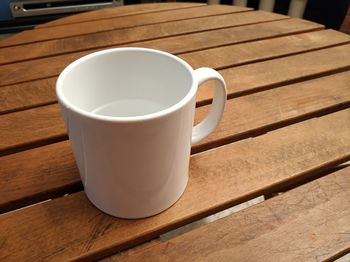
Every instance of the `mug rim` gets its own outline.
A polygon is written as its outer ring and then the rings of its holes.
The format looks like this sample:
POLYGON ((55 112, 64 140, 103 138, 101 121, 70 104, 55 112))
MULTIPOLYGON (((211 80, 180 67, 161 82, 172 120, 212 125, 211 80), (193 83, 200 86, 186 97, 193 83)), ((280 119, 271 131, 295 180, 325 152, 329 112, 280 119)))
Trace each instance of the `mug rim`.
POLYGON ((66 108, 75 112, 80 115, 96 120, 99 120, 115 122, 131 122, 155 119, 168 115, 178 110, 184 106, 195 96, 197 89, 197 84, 194 77, 194 70, 187 62, 180 58, 167 52, 149 48, 131 47, 122 47, 120 48, 112 48, 94 52, 79 58, 71 63, 66 67, 63 70, 60 74, 56 82, 56 94, 59 103, 63 104, 66 108), (174 104, 162 110, 152 113, 144 115, 123 117, 117 116, 108 116, 96 114, 82 109, 70 102, 65 96, 63 90, 63 82, 68 74, 81 63, 85 61, 103 54, 109 53, 120 52, 124 52, 126 51, 139 51, 159 54, 165 56, 172 59, 181 64, 188 71, 191 78, 191 86, 189 90, 185 96, 180 100, 174 104))

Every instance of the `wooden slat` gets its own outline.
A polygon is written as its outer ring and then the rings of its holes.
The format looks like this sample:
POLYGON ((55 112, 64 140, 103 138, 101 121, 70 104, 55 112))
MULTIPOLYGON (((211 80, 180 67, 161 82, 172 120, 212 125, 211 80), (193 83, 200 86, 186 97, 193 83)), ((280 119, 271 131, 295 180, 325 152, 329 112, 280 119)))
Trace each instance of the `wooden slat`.
MULTIPOLYGON (((57 139, 62 138, 66 135, 63 123, 60 115, 58 105, 50 105, 44 107, 36 108, 8 114, 1 117, 0 122, 1 129, 0 138, 0 150, 3 154, 13 150, 17 147, 25 147, 32 144, 45 143, 52 141, 57 141, 57 139)), ((349 45, 339 46, 331 49, 316 51, 325 53, 327 63, 325 64, 319 64, 322 58, 322 56, 318 54, 317 66, 324 68, 325 65, 328 67, 333 63, 344 62, 348 65, 350 60, 345 58, 349 57, 349 45), (330 56, 330 51, 333 51, 330 56)), ((231 95, 231 90, 240 91, 235 84, 239 81, 246 80, 240 75, 233 75, 232 72, 236 73, 233 68, 222 72, 228 84, 228 94, 231 95)), ((211 98, 211 90, 207 87, 202 87, 198 95, 199 101, 207 100, 211 98)), ((305 63, 307 57, 314 59, 316 52, 304 54, 304 58, 303 63, 305 63)), ((256 75, 252 75, 250 71, 246 76, 255 78, 250 82, 255 84, 258 83, 256 75)), ((245 90, 246 90, 252 87, 244 86, 245 90)), ((270 79, 263 79, 262 81, 267 81, 270 79)), ((277 64, 277 66, 282 66, 282 64, 277 64)), ((265 67, 263 71, 267 71, 265 67)), ((289 67, 288 71, 292 71, 289 67)))
MULTIPOLYGON (((337 109, 345 105, 350 105, 350 72, 342 73, 313 80, 230 100, 227 105, 223 118, 219 126, 212 135, 193 147, 193 151, 196 152, 246 137, 259 132, 265 132, 273 127, 278 127, 286 123, 317 115, 321 112, 326 112, 337 109), (253 110, 256 114, 250 114, 253 110)), ((4 182, 0 204, 0 212, 4 212, 26 204, 45 199, 68 192, 81 186, 68 143, 63 142, 7 156, 0 157, 0 186, 4 182)), ((196 115, 196 122, 207 114, 209 106, 197 108, 196 115)), ((43 135, 42 131, 36 130, 35 134, 43 135)), ((51 125, 48 115, 47 125, 51 125)))
POLYGON ((0 158, 0 186, 2 189, 0 195, 0 214, 10 210, 54 197, 61 196, 72 191, 82 188, 80 179, 72 153, 69 141, 62 142, 38 148, 38 149, 24 151, 16 154, 0 158))
MULTIPOLYGON (((207 48, 253 40, 285 35, 293 33, 300 33, 320 29, 324 26, 309 21, 297 19, 287 19, 244 26, 220 29, 216 30, 171 37, 154 40, 132 43, 122 44, 128 46, 142 46, 160 49, 168 52, 181 53, 207 48)), ((13 47, 9 47, 0 49, 0 64, 12 63, 31 59, 56 55, 74 51, 84 50, 94 48, 104 48, 120 46, 120 42, 126 39, 117 39, 117 42, 112 42, 111 39, 104 39, 103 41, 93 42, 80 41, 78 46, 73 38, 72 43, 68 40, 56 40, 22 45, 13 47), (35 50, 30 52, 27 50, 35 50)))
POLYGON ((84 258, 95 259, 115 252, 156 236, 165 231, 226 208, 230 206, 298 181, 309 178, 316 171, 346 160, 350 159, 350 141, 348 137, 350 130, 350 110, 345 110, 337 113, 314 119, 268 133, 261 136, 225 146, 192 156, 190 166, 190 180, 185 192, 178 202, 165 212, 147 219, 133 220, 124 220, 105 215, 92 206, 82 192, 5 214, 0 217, 0 242, 3 246, 0 250, 0 259, 26 260, 30 261, 46 259, 66 260, 70 258, 84 258))
MULTIPOLYGON (((349 51, 350 45, 346 45, 327 49, 276 59, 237 67, 218 71, 223 75, 226 82, 231 83, 227 85, 229 97, 242 95, 289 83, 299 81, 342 70, 349 69, 349 51)), ((197 98, 199 102, 212 99, 212 92, 210 84, 201 88, 197 98)), ((211 62, 202 66, 210 66, 211 62)))
POLYGON ((40 144, 44 141, 49 142, 56 141, 60 138, 66 136, 66 133, 63 121, 57 104, 18 112, 2 116, 0 119, 0 154, 12 149, 15 147, 26 147, 31 144, 36 143, 40 144))
POLYGON ((250 63, 253 61, 259 61, 278 57, 317 49, 329 46, 341 44, 350 42, 350 36, 331 30, 323 30, 321 31, 311 32, 277 38, 263 40, 240 44, 221 47, 180 55, 180 57, 189 63, 195 68, 203 66, 209 66, 218 69, 225 67, 236 66, 240 64, 250 63))
POLYGON ((141 250, 133 254, 111 257, 109 261, 222 261, 271 261, 272 257, 274 261, 322 261, 334 259, 350 251, 350 167, 348 167, 290 191, 284 194, 259 204, 253 207, 211 223, 185 234, 141 250))
POLYGON ((186 35, 171 37, 163 39, 150 40, 137 43, 126 44, 132 46, 140 46, 152 48, 156 48, 173 53, 182 53, 204 49, 231 44, 235 44, 244 42, 287 35, 323 29, 324 26, 310 21, 292 18, 290 19, 286 19, 241 26, 214 30, 186 35))
POLYGON ((105 20, 88 21, 81 23, 65 25, 62 25, 58 27, 38 28, 27 33, 33 40, 38 41, 59 38, 64 38, 76 35, 90 34, 102 31, 106 31, 137 26, 151 24, 162 23, 172 21, 177 21, 190 18, 211 16, 216 15, 240 12, 251 10, 243 7, 215 5, 217 6, 209 6, 205 5, 197 7, 165 11, 153 13, 147 13, 132 15, 124 17, 118 17, 105 20))
MULTIPOLYGON (((214 59, 218 63, 223 62, 214 68, 232 66, 250 62, 259 61, 284 55, 288 55, 345 43, 349 42, 350 37, 344 34, 330 30, 325 31, 311 32, 299 35, 294 35, 262 40, 257 43, 253 42, 241 44, 236 47, 232 47, 237 53, 229 56, 231 60, 219 56, 214 59), (255 51, 256 47, 261 52, 255 51), (278 50, 274 49, 277 45, 278 50)), ((39 59, 18 63, 5 65, 0 67, 1 85, 6 85, 50 77, 57 75, 70 63, 82 56, 92 52, 91 50, 77 53, 39 59)), ((201 65, 196 60, 190 61, 191 54, 186 54, 181 56, 195 67, 202 66, 209 64, 209 60, 201 59, 201 65)), ((215 49, 214 53, 221 55, 220 49, 215 49)), ((193 54, 197 58, 203 53, 199 53, 199 55, 193 54)))
MULTIPOLYGON (((229 82, 229 98, 240 96, 229 101, 222 124, 212 136, 193 149, 202 150, 259 134, 260 136, 240 141, 192 156, 191 160, 189 185, 183 197, 172 208, 157 216, 135 221, 116 219, 102 213, 92 206, 83 192, 74 193, 81 190, 78 173, 67 141, 0 157, 0 187, 4 189, 4 200, 0 192, 0 211, 6 211, 53 197, 57 199, 0 215, 0 260, 34 261, 43 260, 96 259, 135 245, 176 227, 263 194, 269 194, 284 188, 316 177, 318 172, 335 165, 350 160, 350 143, 348 138, 350 123, 350 103, 348 91, 350 73, 341 71, 349 70, 348 39, 342 38, 332 31, 325 31, 303 38, 293 39, 294 45, 282 40, 279 46, 270 41, 210 49, 206 58, 201 51, 193 53, 195 57, 193 65, 203 66, 202 61, 210 64, 215 54, 220 58, 216 66, 229 82), (292 85, 276 88, 281 85, 331 73, 337 74, 292 85), (275 54, 264 47, 264 43, 270 45, 275 54), (245 64, 267 59, 272 60, 241 66, 245 64), (264 92, 241 96, 271 88, 264 92), (60 198, 64 193, 74 194, 60 198), (299 63, 301 68, 291 68, 299 63), (239 55, 229 55, 235 51, 239 55), (276 72, 286 72, 277 76, 276 72), (316 116, 320 118, 305 120, 316 116)), ((0 105, 5 104, 7 112, 17 108, 23 109, 32 105, 52 103, 53 84, 57 75, 74 55, 88 53, 84 52, 76 53, 18 63, 0 67, 0 105), (18 102, 25 99, 20 93, 11 100, 6 100, 10 87, 18 91, 28 85, 33 92, 24 95, 31 98, 21 106, 18 102), (11 107, 12 101, 16 101, 17 107, 11 107), (32 98, 41 92, 38 99, 32 98), (34 73, 32 77, 27 71, 34 73)), ((151 45, 168 37, 179 39, 190 33, 208 33, 213 29, 234 29, 237 25, 224 26, 223 22, 199 20, 196 18, 182 21, 167 23, 132 28, 88 35, 78 39, 74 37, 60 44, 77 48, 61 48, 57 41, 50 47, 59 52, 75 52, 79 48, 100 48, 108 42, 113 43, 120 39, 125 43, 139 45, 138 41, 148 40, 146 44, 151 45), (204 25, 189 27, 185 22, 192 20, 202 21, 204 25)), ((5 148, 4 154, 47 143, 66 139, 58 108, 56 104, 33 109, 1 115, 0 134, 13 145, 5 148), (13 125, 15 131, 11 132, 9 126, 13 125)), ((19 53, 6 49, 13 55, 5 57, 9 63, 55 54, 28 44, 27 49, 39 50, 34 55, 20 58, 19 53)), ((338 229, 341 221, 328 222, 315 230, 305 225, 299 233, 310 232, 323 233, 322 228, 338 229)), ((265 232, 265 236, 246 244, 253 251, 258 240, 267 240, 290 230, 285 222, 284 231, 265 232)), ((316 207, 309 212, 309 216, 298 218, 299 223, 309 219, 313 222, 324 213, 316 207)), ((200 105, 210 102, 210 97, 207 84, 199 93, 200 105)), ((339 195, 332 206, 320 206, 334 212, 345 195, 339 195)), ((345 238, 334 235, 325 237, 325 241, 343 243, 345 238)), ((197 109, 196 121, 205 115, 208 107, 204 106, 197 109)), ((201 49, 227 44, 218 42, 202 47, 190 47, 201 49)), ((290 238, 292 243, 302 243, 301 239, 290 238)), ((62 25, 50 28, 70 27, 62 25)), ((0 147, 4 139, 0 136, 0 147)), ((71 23, 77 28, 79 23, 71 23)), ((333 245, 329 250, 335 250, 333 245)))
POLYGON ((121 6, 107 8, 101 9, 96 10, 68 16, 58 19, 39 25, 35 28, 40 28, 58 26, 83 22, 99 20, 108 19, 112 18, 139 14, 146 13, 162 11, 195 7, 205 5, 200 3, 184 3, 178 2, 176 3, 166 2, 161 4, 157 3, 136 4, 121 6))
MULTIPOLYGON (((295 121, 299 121, 307 117, 314 116, 321 112, 326 112, 344 106, 350 106, 350 71, 341 73, 304 82, 285 86, 278 88, 229 100, 222 119, 218 127, 213 134, 209 136, 193 147, 193 151, 197 152, 227 143, 229 141, 241 139, 244 136, 250 136, 255 133, 265 132, 274 126, 278 126, 295 121)), ((196 109, 196 122, 205 117, 209 110, 210 106, 203 106, 196 109)))
POLYGON ((56 102, 55 84, 57 79, 57 77, 50 78, 18 84, 0 87, 0 114, 29 108, 42 105, 50 104, 56 102))
MULTIPOLYGON (((1 117, 0 121, 1 125, 0 142, 0 152, 12 150, 16 147, 22 147, 44 141, 54 141, 59 137, 65 136, 64 126, 61 119, 57 105, 53 105, 49 106, 43 107, 8 114, 1 117), (36 132, 33 134, 33 129, 36 132)), ((280 43, 281 38, 278 39, 275 39, 260 41, 261 48, 259 49, 257 45, 255 46, 259 52, 255 53, 255 49, 251 49, 253 55, 249 56, 249 49, 241 51, 245 54, 237 57, 235 62, 239 64, 242 61, 247 61, 247 57, 253 61, 255 60, 259 60, 269 55, 274 56, 279 54, 278 52, 274 52, 268 47, 265 51, 266 41, 270 43, 269 47, 274 47, 271 41, 275 41, 280 43)), ((229 96, 231 88, 235 89, 234 83, 237 80, 232 78, 231 69, 228 71, 224 71, 224 76, 228 84, 229 96), (227 77, 225 76, 231 74, 227 77)), ((346 53, 348 53, 339 59, 348 63, 350 60, 344 59, 350 55, 348 51, 350 45, 346 45, 333 48, 336 52, 338 49, 346 53)), ((287 45, 288 41, 282 42, 288 53, 294 48, 287 45)), ((329 65, 333 60, 331 60, 329 55, 330 49, 327 49, 327 59, 329 65)), ((205 95, 208 95, 208 88, 203 91, 205 95)), ((204 99, 202 92, 199 95, 199 99, 204 99)), ((210 62, 202 60, 203 66, 210 62)), ((303 49, 307 46, 304 40, 303 49)), ((211 57, 209 55, 207 61, 210 61, 211 57)), ((335 53, 334 56, 340 55, 339 53, 335 53)), ((250 45, 253 43, 248 43, 244 45, 250 45)), ((293 36, 288 36, 286 38, 295 37, 293 36)), ((283 48, 281 46, 280 51, 281 53, 283 48)), ((205 98, 209 100, 211 96, 205 98)), ((292 41, 292 43, 297 42, 298 41, 292 41)))
MULTIPOLYGON (((179 22, 179 24, 185 24, 189 22, 193 19, 199 23, 214 19, 218 23, 223 19, 219 17, 232 17, 236 14, 240 16, 243 8, 231 6, 227 7, 218 5, 216 6, 203 6, 192 8, 159 12, 158 13, 142 14, 113 18, 114 19, 87 22, 76 24, 63 25, 58 27, 38 28, 32 30, 24 31, 13 36, 3 39, 0 43, 0 47, 10 46, 34 42, 64 38, 87 34, 98 37, 99 35, 108 34, 118 31, 118 29, 123 29, 140 26, 150 25, 160 23, 158 24, 179 22)), ((282 18, 286 18, 286 16, 279 15, 282 18)), ((248 11, 249 9, 244 10, 248 11)))
MULTIPOLYGON (((331 48, 329 53, 328 49, 276 59, 259 63, 237 67, 220 71, 224 76, 228 85, 230 96, 236 96, 242 93, 265 88, 275 85, 280 85, 284 83, 331 72, 348 68, 350 59, 348 50, 350 46, 331 48), (317 60, 313 59, 315 57, 319 58, 317 60)), ((5 86, 0 88, 0 112, 12 111, 45 104, 51 103, 56 101, 55 90, 54 92, 56 77, 40 80, 15 85, 5 86)), ((198 97, 198 101, 202 103, 211 98, 211 85, 205 85, 199 89, 198 97)))

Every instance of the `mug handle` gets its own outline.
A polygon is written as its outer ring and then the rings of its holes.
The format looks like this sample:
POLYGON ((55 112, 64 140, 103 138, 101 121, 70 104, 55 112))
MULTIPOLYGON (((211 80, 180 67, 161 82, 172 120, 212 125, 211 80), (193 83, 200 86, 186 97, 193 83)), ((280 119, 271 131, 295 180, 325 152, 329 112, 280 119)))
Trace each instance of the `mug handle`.
POLYGON ((226 90, 226 84, 222 76, 216 71, 213 69, 204 67, 194 70, 194 76, 197 80, 199 86, 204 82, 208 80, 215 80, 214 95, 212 104, 209 112, 206 118, 200 122, 200 123, 193 127, 192 136, 192 144, 193 144, 198 142, 210 134, 218 125, 222 117, 224 111, 226 100, 227 93, 226 90))

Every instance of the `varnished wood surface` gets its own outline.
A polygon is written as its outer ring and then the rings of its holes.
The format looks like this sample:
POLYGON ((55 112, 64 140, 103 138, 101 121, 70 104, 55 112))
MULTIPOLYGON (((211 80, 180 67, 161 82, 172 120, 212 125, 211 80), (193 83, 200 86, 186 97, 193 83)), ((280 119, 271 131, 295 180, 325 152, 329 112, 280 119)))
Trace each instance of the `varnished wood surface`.
MULTIPOLYGON (((87 44, 90 42, 93 47, 106 38, 111 39, 116 44, 128 43, 145 39, 152 39, 169 36, 194 32, 202 31, 207 28, 213 29, 244 24, 255 23, 259 21, 270 21, 283 16, 259 11, 259 13, 251 15, 250 12, 218 16, 214 19, 210 17, 197 20, 194 19, 184 20, 180 22, 173 22, 136 27, 123 30, 119 30, 114 33, 110 31, 103 36, 99 35, 90 34, 86 36, 80 36, 75 45, 75 38, 70 38, 64 39, 65 42, 59 45, 75 49, 74 46, 83 43, 87 44)), ((72 54, 65 54, 58 57, 56 56, 12 64, 2 66, 0 73, 3 76, 1 85, 18 83, 53 76, 59 74, 65 66, 80 57, 89 53, 85 51, 72 54)))
POLYGON ((99 211, 88 201, 83 192, 76 193, 0 216, 0 230, 6 238, 2 247, 3 252, 0 258, 4 259, 9 256, 16 260, 24 257, 32 261, 44 256, 51 260, 67 260, 68 258, 85 257, 95 258, 113 253, 147 239, 151 239, 164 232, 175 227, 205 216, 219 210, 271 191, 281 189, 285 184, 307 179, 324 169, 340 162, 350 160, 350 141, 348 137, 350 130, 350 109, 286 127, 255 138, 244 140, 198 154, 192 157, 190 167, 190 179, 186 191, 179 201, 166 211, 158 215, 147 219, 133 220, 116 219, 99 211))
MULTIPOLYGON (((293 55, 282 58, 229 68, 218 71, 224 76, 228 86, 229 96, 233 97, 256 91, 316 77, 320 75, 325 75, 350 69, 348 55, 349 57, 348 47, 339 46, 335 48, 306 53, 299 55, 293 55), (317 55, 317 61, 313 58, 317 55), (273 75, 269 72, 275 72, 273 75)), ((2 113, 10 112, 42 105, 55 103, 56 99, 54 90, 56 77, 49 77, 41 80, 36 80, 19 84, 10 85, 0 88, 0 92, 4 98, 0 107, 2 113)), ((199 89, 198 97, 198 101, 205 101, 211 98, 211 86, 205 85, 199 89)))
MULTIPOLYGON (((46 106, 4 115, 0 120, 1 125, 5 127, 0 134, 0 153, 8 151, 18 146, 25 146, 45 140, 50 140, 65 136, 64 125, 57 105, 46 106), (36 128, 36 133, 31 136, 32 128, 36 128)), ((262 60, 274 56, 280 56, 284 53, 293 53, 294 50, 300 50, 299 44, 295 48, 292 43, 288 48, 283 48, 287 42, 298 43, 298 38, 291 36, 276 39, 264 40, 245 44, 235 45, 235 50, 229 49, 228 53, 237 55, 232 55, 223 56, 227 47, 211 49, 207 52, 203 51, 190 53, 189 55, 182 55, 180 56, 191 64, 195 68, 201 65, 208 66, 216 68, 232 66, 232 63, 240 64, 258 60, 262 60), (275 49, 275 46, 283 45, 278 52, 271 52, 271 47, 275 49), (214 65, 213 59, 216 57, 224 61, 219 61, 214 65), (245 45, 244 52, 239 52, 245 45)), ((350 45, 345 45, 333 48, 335 51, 334 57, 338 55, 337 51, 340 50, 341 54, 341 59, 339 56, 339 61, 345 61, 350 67, 350 55, 348 52, 350 45)), ((234 85, 235 81, 238 77, 230 75, 232 72, 231 68, 222 72, 228 84, 228 95, 231 96, 231 90, 235 89, 234 85)), ((314 38, 312 34, 316 34, 316 38, 320 36, 319 32, 313 33, 306 33, 309 40, 314 38)), ((334 42, 338 43, 337 35, 343 36, 343 34, 337 33, 335 35, 331 35, 334 42)), ((302 50, 308 47, 308 41, 302 41, 302 50)), ((347 42, 350 38, 344 34, 345 39, 339 40, 347 42)), ((198 102, 202 101, 200 98, 204 96, 200 90, 198 102)), ((211 95, 207 93, 205 99, 210 99, 211 95)), ((303 39, 304 34, 300 34, 299 38, 303 39)), ((319 31, 322 32, 329 32, 333 33, 333 31, 319 31)), ((207 91, 204 88, 203 92, 207 91)))
MULTIPOLYGON (((117 45, 131 45, 136 46, 140 45, 149 47, 156 46, 162 50, 178 54, 193 51, 214 47, 258 39, 266 38, 278 35, 279 36, 286 35, 292 33, 309 31, 322 28, 322 26, 314 23, 296 19, 285 19, 274 21, 269 23, 246 25, 239 27, 227 28, 215 30, 214 32, 208 31, 196 33, 189 35, 174 36, 164 39, 160 39, 138 42, 132 39, 126 44, 127 39, 119 38, 114 41, 110 39, 97 41, 89 40, 81 38, 74 38, 77 44, 72 45, 73 40, 69 39, 70 45, 65 45, 66 40, 53 40, 49 41, 22 45, 14 47, 9 47, 0 49, 0 64, 13 63, 13 62, 34 59, 44 57, 52 56, 69 52, 75 52, 79 50, 88 50, 103 47, 109 47, 117 45), (28 48, 35 50, 32 52, 27 52, 28 48)), ((258 19, 257 15, 253 16, 258 19)))
MULTIPOLYGON (((65 31, 63 29, 61 34, 55 34, 56 30, 61 28, 61 26, 56 28, 39 28, 33 32, 25 31, 13 36, 7 40, 5 39, 0 45, 0 47, 17 45, 21 44, 54 39, 62 39, 66 37, 69 39, 84 39, 82 41, 87 41, 87 39, 95 38, 95 40, 101 41, 107 38, 117 39, 119 35, 119 31, 127 35, 128 32, 132 31, 134 35, 141 39, 154 38, 159 37, 159 31, 163 31, 163 35, 178 34, 217 28, 239 25, 242 18, 245 23, 253 23, 266 20, 275 20, 278 16, 281 20, 284 16, 280 15, 274 15, 264 12, 257 12, 258 19, 245 12, 236 14, 223 14, 215 16, 207 16, 201 17, 204 11, 195 9, 195 11, 189 12, 185 17, 189 19, 176 21, 176 16, 174 16, 175 21, 172 21, 171 16, 169 18, 161 12, 163 19, 163 23, 154 23, 153 18, 158 14, 150 15, 147 20, 151 20, 147 26, 145 21, 143 24, 137 24, 138 16, 131 20, 129 16, 118 19, 124 21, 130 19, 130 24, 128 23, 124 26, 119 23, 112 27, 97 29, 86 27, 81 27, 85 32, 79 32, 79 30, 74 30, 70 33, 69 27, 73 27, 77 24, 68 25, 65 31), (136 31, 131 28, 136 26, 141 26, 136 31), (52 33, 50 37, 50 32, 52 33)), ((146 16, 146 14, 136 15, 139 16, 146 16)), ((201 9, 207 7, 198 7, 201 9)), ((232 11, 236 10, 234 7, 232 11)))
POLYGON ((147 3, 149 4, 144 4, 141 9, 138 5, 132 5, 120 6, 113 8, 106 8, 102 10, 98 10, 94 11, 80 13, 73 16, 69 16, 54 20, 47 23, 38 25, 37 28, 65 25, 68 24, 72 24, 90 21, 98 21, 104 19, 108 19, 116 17, 127 16, 145 13, 149 13, 168 10, 183 9, 190 7, 197 7, 205 4, 191 3, 169 3, 162 5, 157 4, 159 3, 147 3))
MULTIPOLYGON (((333 233, 348 232, 349 213, 348 169, 332 172, 337 165, 350 159, 350 51, 350 37, 312 22, 271 13, 232 6, 210 6, 188 3, 168 3, 128 6, 99 10, 59 19, 0 41, 0 261, 70 260, 74 259, 95 260, 138 245, 173 229, 263 194, 272 194, 305 184, 257 206, 164 243, 157 241, 149 247, 116 255, 109 259, 142 260, 146 258, 164 260, 235 260, 283 258, 305 260, 315 256, 320 260, 331 260, 350 251, 349 236, 333 233), (91 205, 85 196, 55 96, 55 81, 62 69, 77 58, 94 51, 118 46, 136 46, 160 49, 180 56, 195 68, 207 66, 217 69, 224 77, 228 86, 228 101, 222 122, 213 134, 192 148, 189 184, 184 195, 173 207, 154 217, 138 220, 124 220, 107 216, 91 205)), ((199 88, 196 113, 197 122, 207 114, 211 98, 211 82, 199 88)))
POLYGON ((239 261, 323 261, 327 259, 332 260, 348 252, 350 222, 350 167, 344 169, 297 188, 286 194, 279 196, 229 217, 217 221, 178 237, 146 249, 140 250, 135 254, 111 257, 109 261, 214 261, 219 258, 223 261, 229 261, 233 259, 239 261))
MULTIPOLYGON (((347 87, 350 80, 350 71, 332 75, 263 92, 230 100, 228 102, 222 121, 213 134, 193 147, 193 152, 198 152, 260 133, 314 116, 322 115, 334 110, 341 109, 350 104, 350 91, 347 87), (279 97, 279 101, 271 103, 274 97, 279 97), (251 110, 255 110, 256 114, 250 114, 251 110)), ((3 167, 0 173, 4 179, 14 173, 18 174, 4 184, 4 194, 0 202, 0 211, 11 209, 12 205, 22 206, 27 204, 28 197, 35 201, 57 195, 57 190, 61 188, 67 188, 67 192, 71 192, 73 188, 81 187, 80 180, 75 171, 73 176, 71 173, 75 166, 70 150, 70 146, 67 142, 63 142, 0 158, 0 168, 3 167), (51 177, 49 173, 60 173, 51 177), (28 161, 33 164, 28 165, 28 161)), ((65 131, 61 120, 60 127, 53 122, 54 115, 49 114, 42 118, 47 119, 46 125, 55 130, 61 130, 62 136, 65 131)), ((202 119, 207 113, 209 106, 197 108, 196 121, 202 119)), ((55 113, 59 117, 59 108, 55 104, 55 113)), ((48 109, 41 108, 40 112, 44 112, 48 109)), ((45 130, 48 134, 53 132, 45 130)), ((44 137, 44 132, 39 133, 44 137)), ((37 122, 46 122, 42 120, 37 122)))

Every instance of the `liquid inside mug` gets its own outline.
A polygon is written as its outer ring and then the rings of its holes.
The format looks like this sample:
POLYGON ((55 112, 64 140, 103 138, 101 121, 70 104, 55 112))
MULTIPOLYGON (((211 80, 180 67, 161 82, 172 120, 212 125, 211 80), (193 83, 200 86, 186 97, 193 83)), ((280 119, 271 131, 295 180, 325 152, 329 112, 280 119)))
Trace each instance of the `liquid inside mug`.
POLYGON ((91 202, 98 208, 108 214, 123 218, 140 218, 154 215, 168 208, 177 201, 184 191, 187 184, 191 144, 198 142, 214 130, 222 116, 226 99, 226 89, 224 80, 220 74, 209 68, 201 68, 194 70, 183 60, 171 54, 152 49, 136 48, 115 48, 90 54, 77 60, 64 69, 57 80, 56 91, 86 194, 91 202), (215 80, 213 103, 207 117, 193 128, 197 89, 200 84, 209 79, 215 80))

